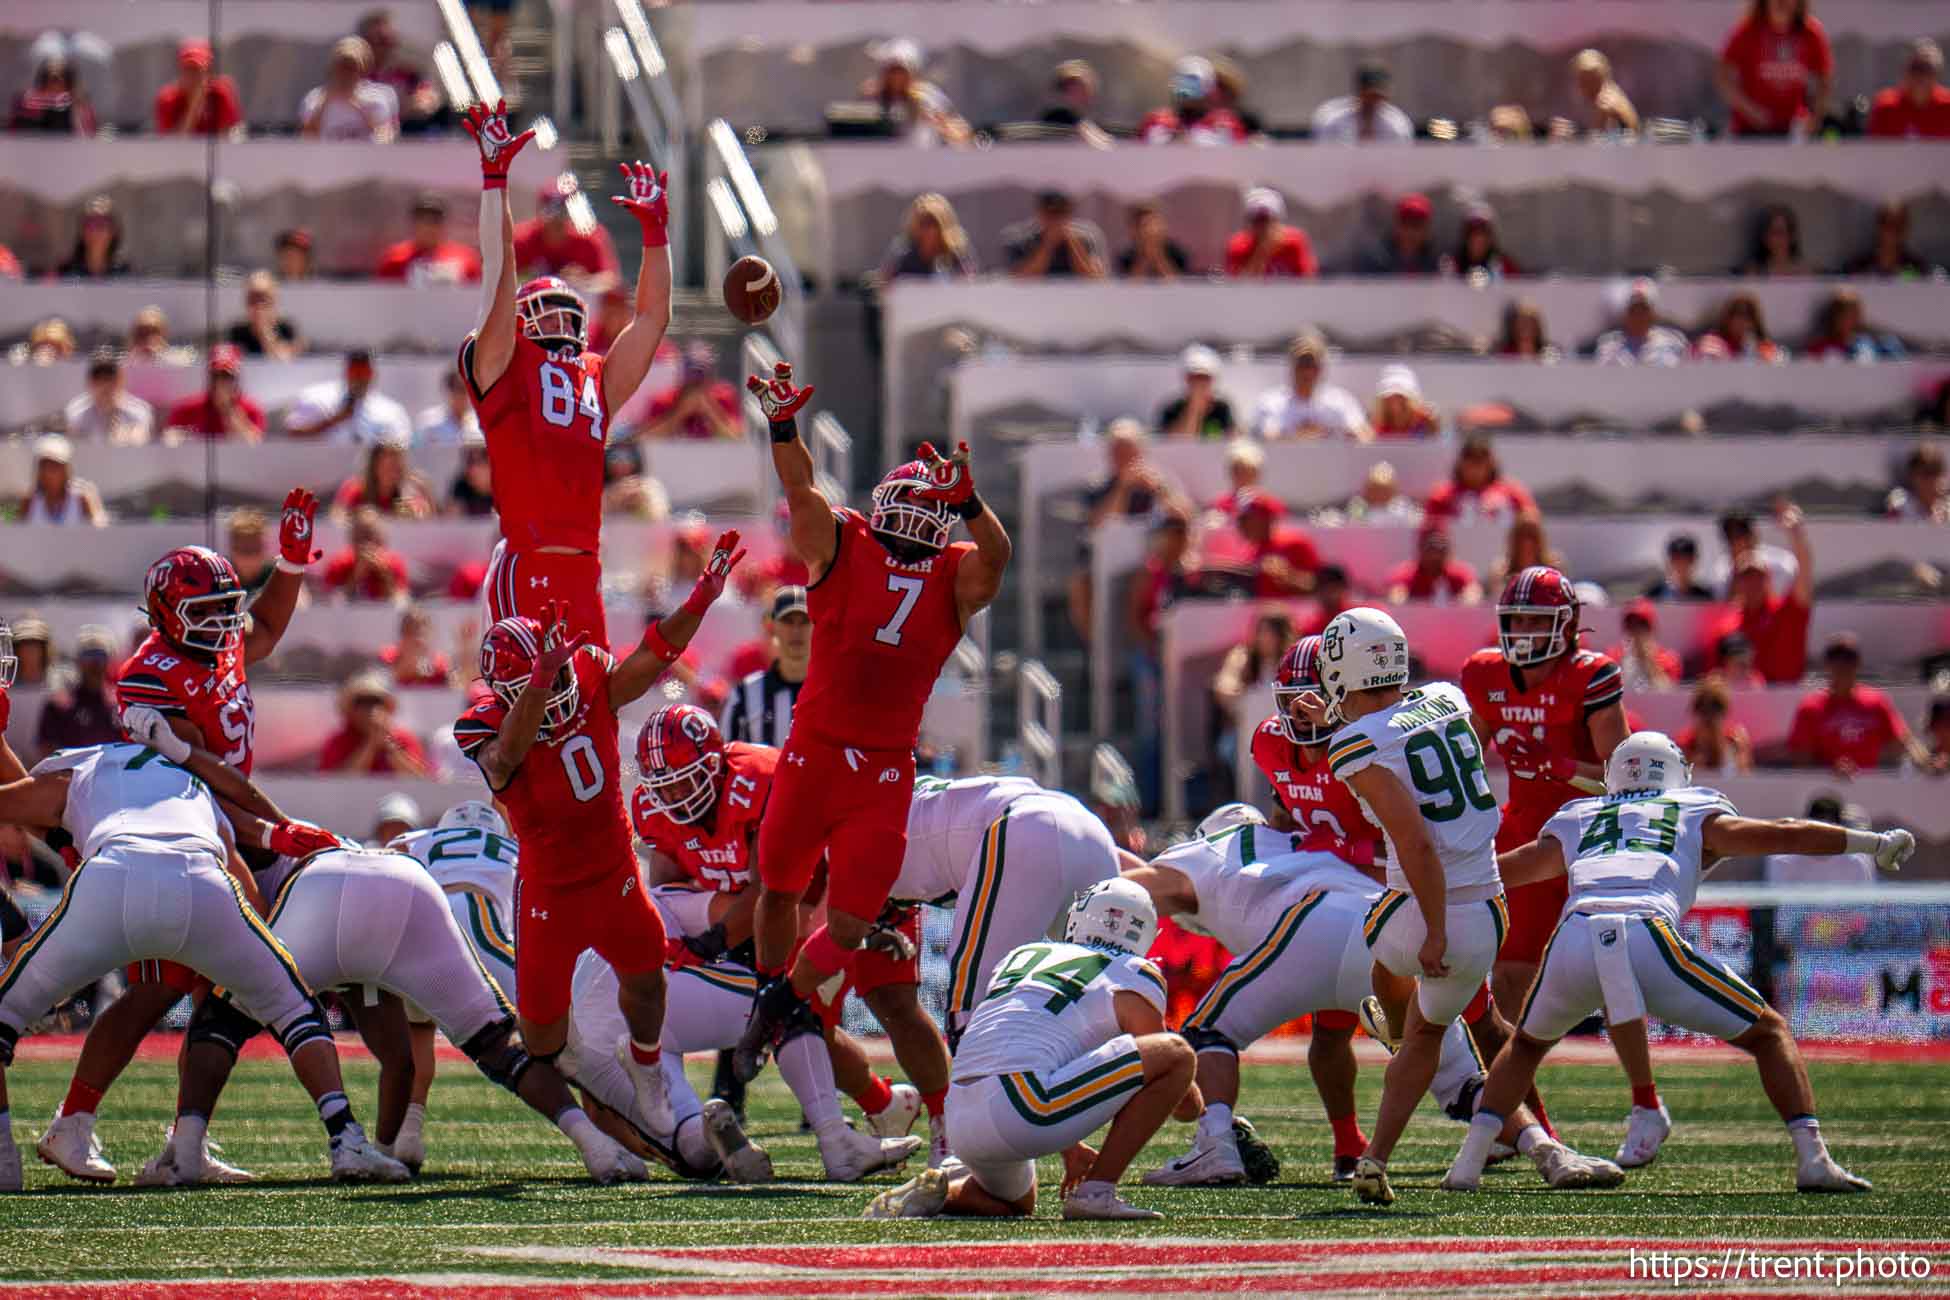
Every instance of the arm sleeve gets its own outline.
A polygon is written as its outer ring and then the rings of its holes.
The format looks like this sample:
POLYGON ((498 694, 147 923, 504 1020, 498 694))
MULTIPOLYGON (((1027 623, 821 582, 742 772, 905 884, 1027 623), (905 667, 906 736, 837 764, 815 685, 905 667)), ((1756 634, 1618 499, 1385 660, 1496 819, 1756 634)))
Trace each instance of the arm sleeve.
POLYGON ((1586 686, 1583 703, 1583 711, 1586 717, 1621 700, 1623 696, 1623 681, 1622 672, 1616 662, 1606 659, 1593 673, 1586 686))

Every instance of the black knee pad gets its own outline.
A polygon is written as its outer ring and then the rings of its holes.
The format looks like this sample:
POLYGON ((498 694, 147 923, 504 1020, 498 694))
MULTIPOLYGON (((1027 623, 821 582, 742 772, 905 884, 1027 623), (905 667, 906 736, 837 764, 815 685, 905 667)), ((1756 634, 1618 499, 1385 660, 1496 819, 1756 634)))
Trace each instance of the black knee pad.
POLYGON ((1478 1098, 1486 1080, 1486 1076, 1480 1074, 1463 1083, 1454 1103, 1445 1108, 1445 1113, 1449 1119, 1463 1123, 1471 1123, 1476 1111, 1478 1098))
POLYGON ((210 1042, 224 1049, 234 1060, 243 1045, 263 1028, 227 998, 211 996, 205 998, 193 1015, 187 1031, 188 1040, 191 1046, 210 1042))
POLYGON ((320 1040, 330 1043, 332 1038, 328 1020, 321 1004, 313 997, 307 1011, 290 1022, 278 1035, 280 1043, 288 1057, 311 1042, 320 1040))
POLYGON ((1181 1035, 1197 1053, 1212 1051, 1223 1052, 1237 1057, 1239 1053, 1239 1047, 1223 1034, 1215 1030, 1202 1027, 1189 1027, 1181 1030, 1181 1035))
POLYGON ((15 1055, 15 1047, 19 1032, 4 1023, 0 1023, 0 1068, 11 1066, 15 1055))
POLYGON ((490 1080, 512 1092, 517 1091, 522 1076, 539 1060, 552 1065, 561 1054, 560 1050, 539 1058, 531 1056, 516 1040, 514 1022, 510 1019, 503 1019, 484 1027, 462 1045, 462 1050, 490 1080))
POLYGON ((30 927, 26 916, 6 893, 0 893, 0 942, 9 942, 27 933, 30 927))

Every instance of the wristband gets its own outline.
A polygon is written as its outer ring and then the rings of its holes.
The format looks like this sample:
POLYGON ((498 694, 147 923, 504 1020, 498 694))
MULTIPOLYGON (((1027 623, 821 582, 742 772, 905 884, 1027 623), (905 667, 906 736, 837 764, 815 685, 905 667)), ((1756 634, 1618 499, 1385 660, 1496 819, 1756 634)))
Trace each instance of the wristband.
POLYGON ((306 565, 289 560, 280 554, 275 561, 275 567, 278 572, 303 576, 309 571, 306 565))
POLYGON ((271 851, 271 842, 274 836, 276 828, 270 821, 260 821, 259 843, 258 847, 266 851, 271 851))
POLYGON ((771 439, 774 444, 783 444, 796 441, 798 437, 798 431, 796 427, 796 418, 789 417, 783 421, 770 421, 770 429, 771 439))
POLYGON ((954 508, 956 513, 965 521, 972 521, 980 516, 985 510, 985 505, 977 495, 971 491, 968 497, 954 508))
POLYGON ((646 649, 667 664, 676 662, 681 657, 681 651, 672 645, 661 629, 661 623, 653 623, 646 630, 640 644, 642 648, 646 649))
POLYGON ((1880 850, 1882 843, 1882 835, 1878 832, 1844 828, 1844 852, 1874 855, 1880 850))
POLYGON ((505 189, 507 185, 507 177, 505 173, 499 175, 483 173, 483 191, 505 189))
POLYGON ((664 248, 668 246, 668 234, 667 229, 660 229, 653 233, 647 225, 643 229, 643 247, 648 248, 664 248))

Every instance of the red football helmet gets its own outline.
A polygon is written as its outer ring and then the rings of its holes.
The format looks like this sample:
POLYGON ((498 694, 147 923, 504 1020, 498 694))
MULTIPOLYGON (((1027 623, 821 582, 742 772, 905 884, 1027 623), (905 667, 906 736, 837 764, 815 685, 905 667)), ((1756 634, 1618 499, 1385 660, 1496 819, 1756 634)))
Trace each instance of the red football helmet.
POLYGON ((526 282, 518 290, 515 301, 515 312, 519 326, 524 334, 549 351, 572 349, 579 352, 587 348, 587 308, 581 296, 563 280, 554 276, 542 276, 526 282))
POLYGON ((716 722, 707 711, 692 704, 673 704, 657 709, 645 722, 637 739, 637 763, 654 808, 676 823, 692 823, 710 814, 719 799, 724 743, 716 722))
POLYGON ((0 619, 0 690, 10 688, 16 680, 18 665, 11 628, 4 619, 0 619))
POLYGON ((1517 667, 1531 667, 1548 663, 1576 648, 1579 629, 1579 603, 1569 578, 1550 566, 1531 566, 1512 576, 1507 582, 1497 606, 1500 647, 1508 664, 1517 667), (1548 618, 1549 628, 1533 627, 1515 628, 1514 621, 1519 618, 1548 618))
POLYGON ((145 607, 149 622, 172 647, 214 656, 238 644, 246 625, 248 596, 228 558, 203 546, 184 546, 167 553, 151 566, 146 578, 145 607))
MULTIPOLYGON (((499 620, 488 630, 482 642, 479 665, 482 678, 502 705, 512 708, 528 684, 541 651, 554 643, 537 619, 516 614, 499 620)), ((573 660, 564 664, 550 690, 544 708, 544 720, 538 735, 546 735, 555 727, 567 724, 577 712, 579 696, 573 660)))
POLYGON ((930 552, 939 552, 947 545, 952 525, 952 516, 945 503, 920 496, 920 491, 933 487, 933 480, 927 466, 921 461, 912 461, 896 467, 885 475, 873 490, 869 526, 877 534, 921 547, 930 552))
POLYGON ((1314 635, 1297 639, 1283 656, 1274 676, 1272 690, 1281 729, 1290 741, 1304 746, 1319 746, 1329 740, 1336 728, 1316 726, 1302 714, 1297 714, 1293 707, 1300 695, 1309 692, 1325 698, 1319 672, 1319 650, 1321 637, 1314 635))

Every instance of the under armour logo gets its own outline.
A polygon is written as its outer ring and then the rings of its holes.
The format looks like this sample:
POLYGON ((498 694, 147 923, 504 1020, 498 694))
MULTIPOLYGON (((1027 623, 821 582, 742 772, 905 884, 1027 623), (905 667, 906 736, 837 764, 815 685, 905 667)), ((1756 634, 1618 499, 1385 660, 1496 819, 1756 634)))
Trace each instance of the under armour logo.
POLYGON ((880 783, 898 783, 900 779, 900 771, 896 768, 888 768, 883 770, 878 779, 880 783))
POLYGON ((529 912, 530 917, 534 919, 547 920, 550 914, 545 910, 531 908, 529 912))
POLYGON ((530 588, 547 588, 549 584, 549 578, 546 574, 537 576, 531 576, 528 581, 530 588))
POLYGON ((803 755, 795 753, 785 755, 786 761, 795 766, 804 767, 806 760, 803 755))
POLYGON ((861 770, 861 763, 864 757, 862 751, 848 746, 843 752, 849 767, 852 771, 857 772, 861 770))

